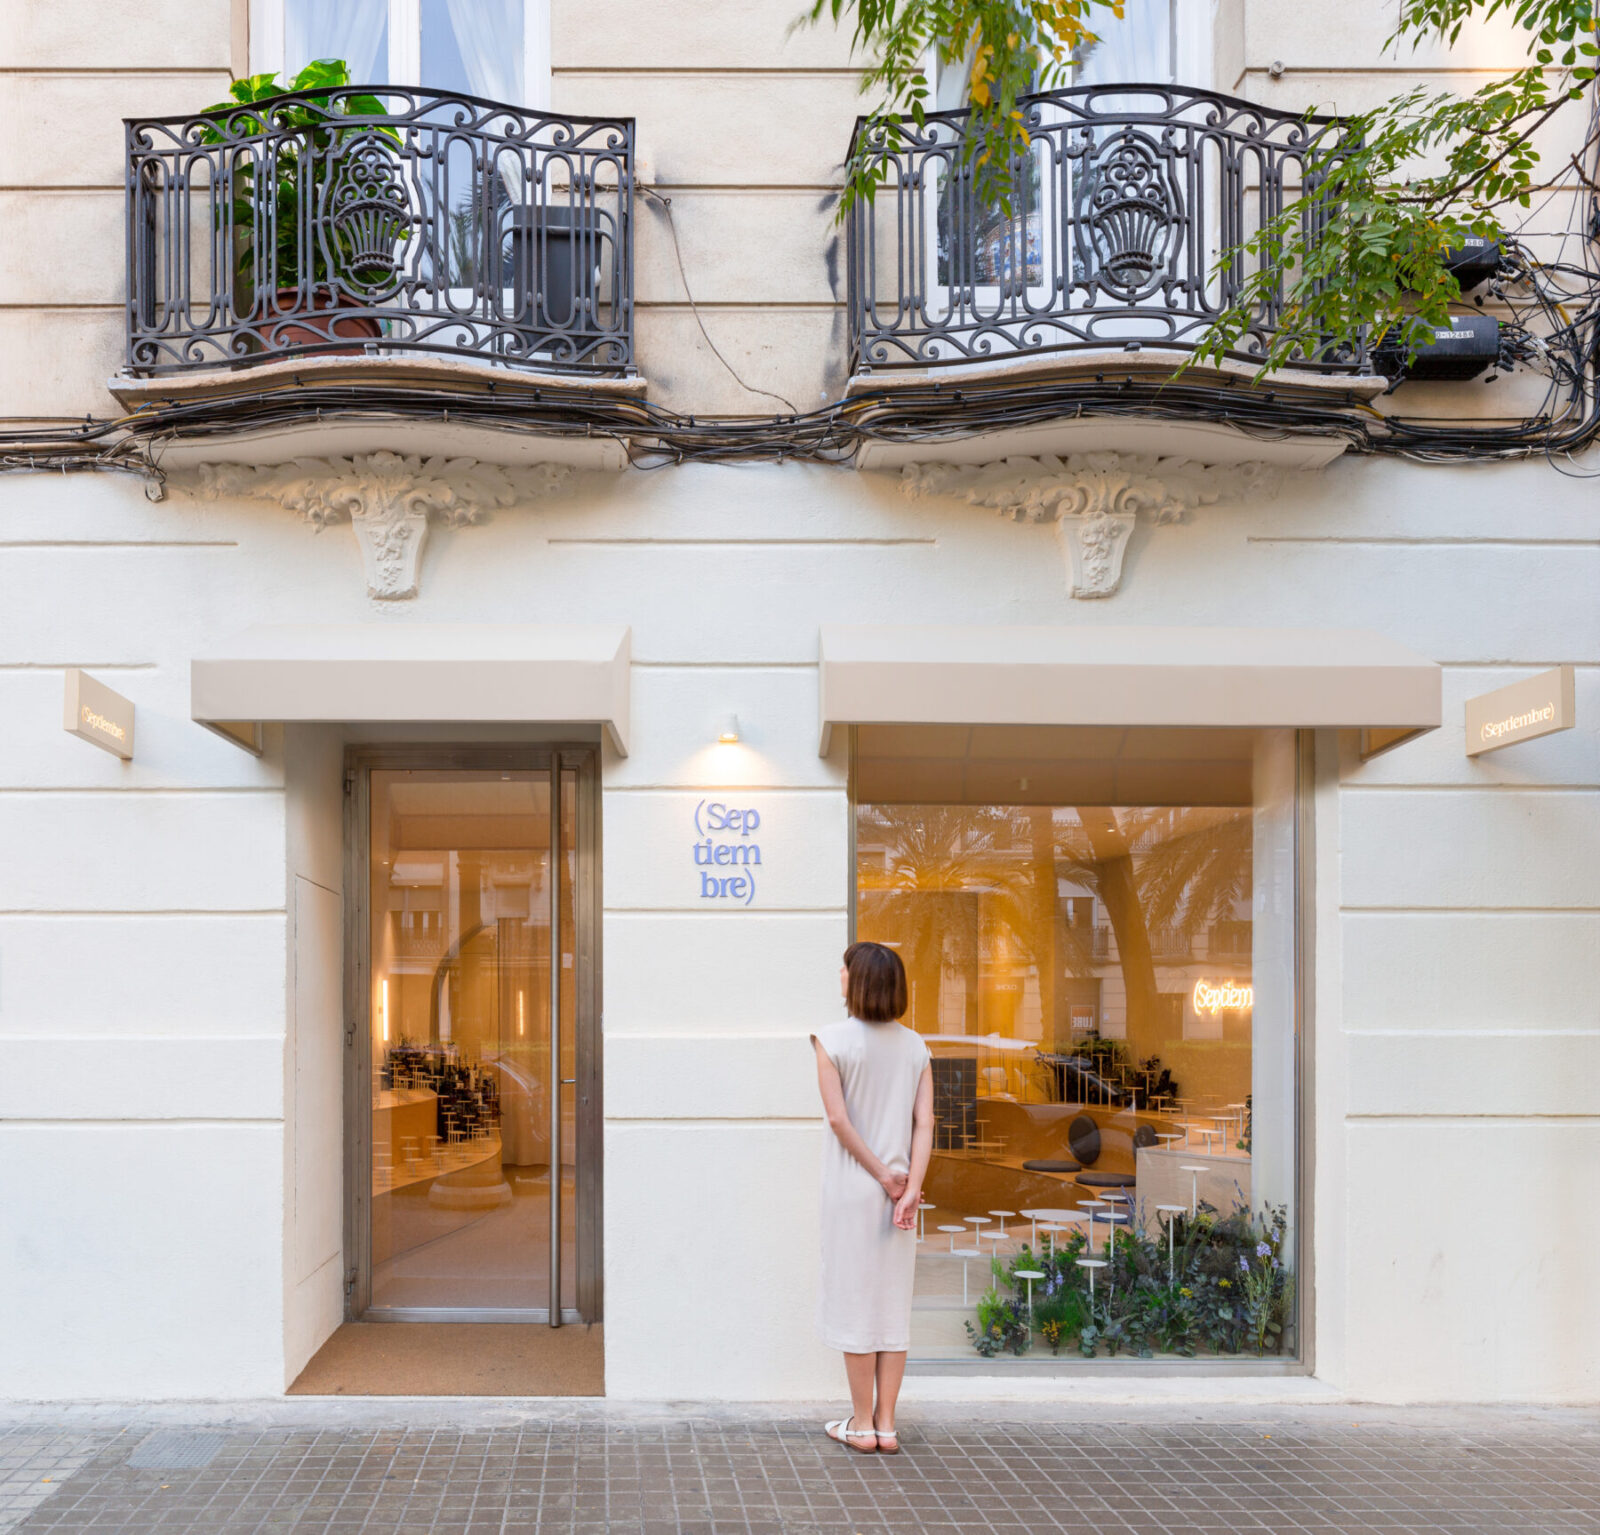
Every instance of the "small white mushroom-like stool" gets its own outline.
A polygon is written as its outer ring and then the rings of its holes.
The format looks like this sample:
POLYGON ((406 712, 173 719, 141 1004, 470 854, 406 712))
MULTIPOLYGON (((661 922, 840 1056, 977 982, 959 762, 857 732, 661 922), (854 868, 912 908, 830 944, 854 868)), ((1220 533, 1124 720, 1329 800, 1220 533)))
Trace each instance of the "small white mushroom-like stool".
POLYGON ((1016 1270, 1012 1273, 1014 1278, 1022 1278, 1026 1280, 1028 1288, 1027 1299, 1028 1311, 1031 1319, 1033 1313, 1033 1302, 1032 1285, 1035 1280, 1047 1277, 1044 1271, 1029 1269, 1025 1270, 1016 1270))
POLYGON ((1022 1212, 1035 1224, 1035 1231, 1046 1229, 1038 1223, 1053 1223, 1057 1224, 1079 1218, 1077 1212, 1060 1208, 1037 1208, 1022 1212))
POLYGON ((1104 1250, 1105 1256, 1108 1262, 1114 1258, 1114 1239, 1118 1225, 1129 1222, 1131 1218, 1128 1212, 1118 1209, 1109 1209, 1100 1213, 1099 1218, 1107 1224, 1108 1230, 1104 1250))
POLYGON ((941 1233, 950 1234, 950 1253, 955 1254, 955 1235, 966 1235, 966 1227, 959 1225, 941 1225, 936 1228, 941 1233))
POLYGON ((1095 1241, 1095 1231, 1094 1222, 1099 1216, 1101 1212, 1110 1208, 1106 1201, 1098 1199, 1079 1202, 1079 1209, 1089 1221, 1088 1240, 1088 1250, 1093 1252, 1095 1241))
POLYGON ((1090 1258, 1079 1258, 1076 1265, 1089 1271, 1090 1296, 1091 1306, 1094 1300, 1094 1279, 1096 1270, 1101 1269, 1107 1266, 1105 1260, 1090 1258))
POLYGON ((930 1209, 934 1209, 938 1207, 925 1199, 921 1199, 918 1208, 918 1231, 917 1242, 920 1244, 924 1242, 926 1237, 925 1218, 925 1212, 930 1209))
POLYGON ((1019 1212, 1012 1210, 1006 1210, 994 1209, 989 1211, 989 1215, 998 1219, 1000 1226, 999 1237, 1006 1238, 1005 1220, 1009 1218, 1016 1218, 1019 1212))
POLYGON ((968 1293, 968 1260, 973 1257, 982 1258, 984 1255, 981 1250, 975 1248, 971 1249, 953 1249, 954 1255, 962 1257, 963 1261, 962 1273, 963 1283, 962 1303, 964 1307, 969 1304, 968 1293))
POLYGON ((1190 1211, 1191 1217, 1196 1213, 1198 1200, 1197 1193, 1198 1172, 1203 1171, 1211 1171, 1209 1165, 1186 1164, 1181 1166, 1180 1170, 1190 1171, 1192 1175, 1192 1193, 1190 1211))
MULTIPOLYGON (((1174 1282, 1175 1256, 1175 1221, 1169 1218, 1168 1222, 1169 1248, 1169 1286, 1174 1282)), ((1171 1217, 1179 1214, 1188 1213, 1183 1206, 1171 1204, 1158 1204, 1156 1210, 1171 1217)))

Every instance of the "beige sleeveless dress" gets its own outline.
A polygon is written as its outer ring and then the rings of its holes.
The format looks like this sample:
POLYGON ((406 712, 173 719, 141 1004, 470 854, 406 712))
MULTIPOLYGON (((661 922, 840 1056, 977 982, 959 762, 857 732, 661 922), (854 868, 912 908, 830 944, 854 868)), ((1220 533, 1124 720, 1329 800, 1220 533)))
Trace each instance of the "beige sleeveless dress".
MULTIPOLYGON (((818 1332, 825 1346, 849 1353, 908 1350, 917 1233, 893 1226, 893 1207, 884 1190, 825 1127, 821 1187, 821 1274, 818 1310, 818 1332)), ((919 1080, 931 1056, 919 1035, 899 1023, 866 1024, 850 1016, 813 1034, 840 1073, 849 1119, 868 1146, 892 1171, 909 1172, 914 1104, 919 1080)))

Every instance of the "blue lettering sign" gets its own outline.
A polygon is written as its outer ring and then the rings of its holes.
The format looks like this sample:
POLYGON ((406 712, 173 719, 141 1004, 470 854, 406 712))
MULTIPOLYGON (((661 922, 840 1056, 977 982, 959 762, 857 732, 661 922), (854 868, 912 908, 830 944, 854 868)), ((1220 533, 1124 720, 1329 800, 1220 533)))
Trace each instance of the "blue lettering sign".
POLYGON ((756 892, 756 869, 763 864, 760 844, 749 840, 761 826, 761 815, 755 808, 737 806, 721 801, 699 801, 693 817, 697 837, 692 846, 694 865, 699 875, 700 899, 726 901, 747 906, 753 904, 756 892), (736 868, 741 872, 719 872, 736 868))

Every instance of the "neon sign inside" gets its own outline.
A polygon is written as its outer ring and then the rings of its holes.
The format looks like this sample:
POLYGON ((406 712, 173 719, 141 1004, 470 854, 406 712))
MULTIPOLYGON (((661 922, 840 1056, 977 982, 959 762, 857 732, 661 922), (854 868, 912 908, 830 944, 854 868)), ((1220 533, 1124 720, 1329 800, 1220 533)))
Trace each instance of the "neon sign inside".
POLYGON ((1249 1011, 1253 1005, 1253 986, 1241 985, 1232 981, 1214 982, 1200 980, 1195 983, 1192 995, 1192 1005, 1197 1013, 1214 1015, 1224 1011, 1249 1011))

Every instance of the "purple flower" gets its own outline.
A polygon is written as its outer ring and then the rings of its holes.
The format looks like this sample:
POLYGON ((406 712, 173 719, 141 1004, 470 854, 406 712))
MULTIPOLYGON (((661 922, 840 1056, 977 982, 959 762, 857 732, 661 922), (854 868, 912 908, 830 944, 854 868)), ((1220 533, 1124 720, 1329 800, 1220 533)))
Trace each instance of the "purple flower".
POLYGON ((1261 1257, 1271 1257, 1271 1248, 1266 1242, 1259 1242, 1256 1248, 1256 1256, 1261 1257))
POLYGON ((1239 1260, 1241 1272, 1249 1274, 1249 1262, 1242 1254, 1239 1260))

